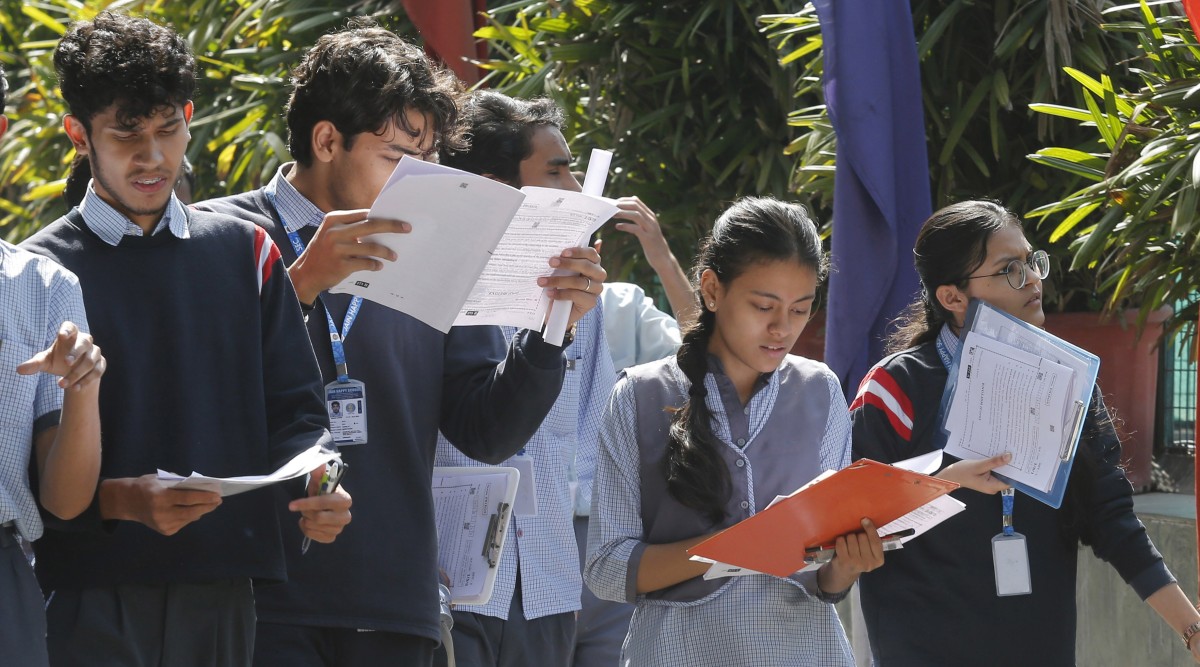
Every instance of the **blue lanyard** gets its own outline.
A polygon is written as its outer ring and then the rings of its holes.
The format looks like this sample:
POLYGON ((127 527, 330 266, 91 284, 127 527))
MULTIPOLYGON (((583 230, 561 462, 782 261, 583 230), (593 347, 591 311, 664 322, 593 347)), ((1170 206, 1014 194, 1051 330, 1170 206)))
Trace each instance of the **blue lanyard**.
POLYGON ((953 363, 953 357, 948 348, 943 341, 941 336, 941 332, 940 330, 936 339, 935 339, 937 352, 944 366, 948 369, 950 369, 953 363))
MULTIPOLYGON (((340 334, 326 306, 322 302, 322 309, 327 320, 338 383, 349 383, 348 367, 345 354, 344 343, 360 310, 363 298, 355 295, 351 301, 344 317, 340 334)), ((297 257, 303 254, 305 250, 305 244, 296 230, 290 228, 279 209, 272 189, 266 188, 264 193, 280 220, 297 257)))
POLYGON ((1015 493, 1014 489, 1010 488, 1001 492, 1002 502, 1002 525, 1004 536, 1012 536, 1014 533, 1013 520, 1013 513, 1015 493))

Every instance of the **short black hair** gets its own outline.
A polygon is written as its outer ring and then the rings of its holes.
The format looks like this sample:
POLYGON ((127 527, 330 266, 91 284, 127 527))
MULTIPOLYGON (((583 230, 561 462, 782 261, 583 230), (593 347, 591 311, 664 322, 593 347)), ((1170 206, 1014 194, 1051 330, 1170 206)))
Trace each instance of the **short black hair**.
POLYGON ((344 137, 346 149, 351 148, 356 137, 363 132, 380 133, 390 119, 399 127, 410 130, 405 112, 414 109, 431 117, 433 130, 439 144, 457 146, 460 138, 458 102, 462 94, 462 85, 449 70, 431 61, 421 49, 368 19, 352 19, 343 30, 321 36, 292 72, 293 90, 286 108, 289 148, 295 160, 304 167, 312 164, 311 138, 313 129, 319 121, 330 121, 344 137))
POLYGON ((195 90, 195 59, 187 42, 173 30, 142 18, 104 11, 91 20, 74 23, 58 44, 53 57, 61 92, 71 113, 78 118, 90 133, 92 119, 115 103, 119 123, 131 124, 164 108, 184 106, 191 99, 195 90))
POLYGON ((532 136, 538 128, 547 126, 562 130, 565 121, 561 108, 548 98, 538 98, 530 100, 517 99, 494 91, 478 91, 471 95, 463 110, 463 125, 467 147, 456 149, 448 146, 441 151, 440 159, 443 164, 477 174, 489 174, 512 185, 520 186, 520 163, 532 155, 532 136))

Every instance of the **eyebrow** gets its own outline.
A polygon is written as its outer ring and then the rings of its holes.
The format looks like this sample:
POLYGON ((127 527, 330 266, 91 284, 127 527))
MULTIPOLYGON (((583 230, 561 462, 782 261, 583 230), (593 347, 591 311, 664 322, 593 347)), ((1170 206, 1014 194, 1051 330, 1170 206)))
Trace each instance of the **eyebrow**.
POLYGON ((555 157, 548 160, 547 165, 550 166, 569 166, 572 162, 571 158, 555 157))
MULTIPOLYGON (((771 293, 757 290, 750 290, 751 294, 777 301, 782 301, 782 299, 776 295, 771 293)), ((798 303, 814 299, 815 299, 815 293, 804 296, 792 303, 798 303)))
POLYGON ((1013 261, 1024 261, 1029 259, 1032 255, 1034 251, 1031 247, 1022 254, 1024 255, 1007 255, 997 259, 992 265, 999 267, 1006 266, 1013 261))

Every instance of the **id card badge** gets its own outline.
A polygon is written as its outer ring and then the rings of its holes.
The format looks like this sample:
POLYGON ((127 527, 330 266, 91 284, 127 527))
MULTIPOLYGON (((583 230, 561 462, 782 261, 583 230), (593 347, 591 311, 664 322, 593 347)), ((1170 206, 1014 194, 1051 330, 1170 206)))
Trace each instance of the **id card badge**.
POLYGON ((1024 595, 1032 593, 1028 553, 1025 535, 1014 532, 1010 535, 998 534, 992 538, 992 546, 997 595, 1002 596, 1024 595))
POLYGON ((330 431, 336 446, 342 446, 363 444, 367 443, 367 423, 365 386, 362 382, 352 379, 345 382, 334 381, 325 386, 325 401, 330 423, 330 431))
POLYGON ((510 464, 519 471, 520 477, 514 502, 513 511, 515 515, 526 517, 537 516, 538 510, 532 457, 523 450, 518 454, 510 459, 510 464))

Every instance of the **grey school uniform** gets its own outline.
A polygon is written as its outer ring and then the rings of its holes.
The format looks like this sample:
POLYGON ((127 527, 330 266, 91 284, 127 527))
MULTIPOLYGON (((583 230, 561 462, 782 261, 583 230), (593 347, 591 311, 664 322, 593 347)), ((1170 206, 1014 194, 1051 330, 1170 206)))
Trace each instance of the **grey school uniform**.
POLYGON ((722 451, 733 484, 725 521, 719 526, 674 500, 667 492, 662 467, 671 415, 665 408, 681 406, 690 386, 673 357, 627 370, 614 391, 600 442, 584 582, 601 598, 637 604, 622 652, 621 665, 708 665, 717 666, 806 665, 819 666, 854 665, 850 646, 832 604, 842 597, 821 596, 814 571, 785 578, 757 575, 707 581, 699 577, 647 595, 636 595, 637 567, 647 544, 670 543, 726 527, 763 509, 777 495, 789 493, 827 469, 838 469, 850 463, 850 427, 846 405, 837 377, 823 364, 789 355, 778 370, 761 378, 746 406, 741 405, 734 387, 715 358, 709 357, 707 405, 714 415, 714 431, 725 447, 722 451))

